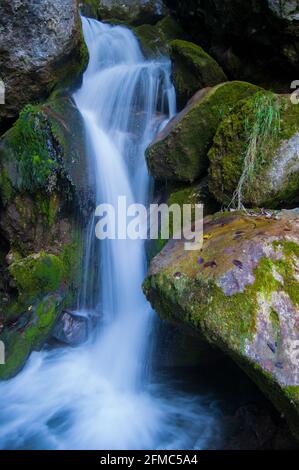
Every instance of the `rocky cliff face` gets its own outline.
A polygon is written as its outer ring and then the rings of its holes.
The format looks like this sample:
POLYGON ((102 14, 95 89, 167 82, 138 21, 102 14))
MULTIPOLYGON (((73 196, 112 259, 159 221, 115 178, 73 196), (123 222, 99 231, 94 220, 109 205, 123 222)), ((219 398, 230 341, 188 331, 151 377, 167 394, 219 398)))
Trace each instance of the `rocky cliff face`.
POLYGON ((1 5, 0 30, 0 77, 5 85, 5 106, 0 106, 0 121, 7 118, 15 118, 25 104, 45 98, 55 86, 65 80, 70 82, 78 76, 87 61, 87 51, 83 40, 77 4, 76 0, 33 2, 29 0, 2 0, 1 5))

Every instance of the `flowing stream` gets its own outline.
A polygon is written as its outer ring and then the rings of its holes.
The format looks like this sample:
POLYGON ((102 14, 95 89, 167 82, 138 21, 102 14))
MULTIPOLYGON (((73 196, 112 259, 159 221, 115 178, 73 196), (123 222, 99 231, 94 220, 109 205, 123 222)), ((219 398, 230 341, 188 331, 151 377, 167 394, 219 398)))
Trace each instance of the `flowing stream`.
MULTIPOLYGON (((100 243, 95 236, 95 219, 90 224, 85 243, 85 272, 79 299, 81 311, 98 318, 97 325, 87 343, 75 349, 61 348, 33 353, 23 371, 16 378, 0 384, 0 447, 6 449, 163 449, 208 448, 211 437, 215 440, 216 418, 200 397, 180 392, 167 383, 157 384, 149 374, 151 325, 155 315, 143 295, 141 285, 146 273, 145 247, 141 240, 107 240, 100 243), (94 275, 95 262, 100 266, 94 275)), ((170 79, 170 62, 166 59, 146 61, 132 32, 120 26, 111 26, 83 17, 83 29, 90 56, 90 60, 80 88, 73 96, 85 123, 90 176, 96 181, 96 203, 109 203, 116 207, 118 196, 126 196, 127 203, 149 203, 150 184, 144 157, 145 150, 156 134, 176 112, 175 92, 170 79)))

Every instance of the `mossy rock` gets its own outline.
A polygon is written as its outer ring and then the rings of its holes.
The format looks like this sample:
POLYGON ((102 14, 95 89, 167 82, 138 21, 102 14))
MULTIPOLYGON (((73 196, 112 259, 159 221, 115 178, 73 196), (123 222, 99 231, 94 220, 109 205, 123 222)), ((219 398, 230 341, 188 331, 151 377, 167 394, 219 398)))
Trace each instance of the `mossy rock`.
POLYGON ((55 323, 59 316, 63 307, 62 297, 57 294, 52 294, 45 297, 40 301, 30 306, 24 314, 14 323, 13 327, 4 329, 0 336, 0 340, 5 344, 5 364, 0 366, 0 380, 6 380, 16 375, 23 367, 30 354, 34 350, 39 350, 50 335, 55 323))
POLYGON ((1 336, 7 346, 8 362, 0 371, 0 377, 9 378, 21 368, 31 351, 41 346, 50 333, 62 306, 72 308, 76 299, 81 275, 82 259, 82 236, 83 227, 93 207, 93 193, 87 177, 87 163, 85 159, 84 134, 81 115, 70 98, 66 96, 52 99, 43 105, 27 106, 23 111, 13 127, 0 140, 0 180, 1 212, 0 225, 2 237, 0 263, 4 281, 0 286, 0 318, 1 336), (53 299, 53 305, 48 305, 48 298, 53 299))
POLYGON ((170 43, 170 57, 173 63, 173 77, 178 99, 178 104, 181 110, 190 98, 200 89, 211 86, 214 86, 227 80, 226 76, 222 69, 216 61, 198 45, 184 40, 176 39, 170 43))
POLYGON ((19 260, 11 264, 9 268, 9 272, 15 281, 19 292, 29 297, 42 293, 56 291, 61 285, 64 275, 64 267, 62 262, 58 256, 42 252, 40 253, 31 255, 24 259, 19 260))
POLYGON ((235 81, 218 85, 212 89, 208 88, 200 91, 190 100, 186 108, 173 119, 157 137, 151 146, 147 149, 146 156, 148 167, 151 174, 158 179, 180 182, 194 182, 206 173, 208 168, 208 152, 213 142, 213 138, 220 123, 225 116, 238 101, 257 92, 259 88, 248 83, 235 81))
POLYGON ((234 204, 238 206, 275 208, 286 206, 295 206, 299 200, 299 107, 292 104, 288 95, 275 95, 269 92, 261 92, 256 95, 241 101, 225 118, 221 124, 215 136, 213 145, 209 153, 211 182, 210 189, 218 201, 224 205, 234 204))
MULTIPOLYGON (((192 211, 192 218, 195 219, 195 205, 203 204, 203 214, 206 216, 214 213, 220 209, 219 205, 215 200, 209 191, 209 182, 207 176, 198 183, 188 186, 180 184, 169 184, 164 190, 166 193, 165 202, 169 208, 173 205, 179 205, 182 211, 185 204, 191 205, 192 211)), ((169 239, 163 239, 160 237, 156 240, 150 240, 148 243, 148 248, 147 255, 149 261, 160 252, 167 243, 169 239)), ((173 218, 170 213, 169 224, 169 231, 170 239, 173 235, 173 218)))
POLYGON ((155 25, 146 24, 133 28, 133 31, 136 35, 140 43, 140 46, 145 57, 149 59, 157 58, 164 56, 169 55, 170 51, 170 42, 175 39, 183 37, 183 31, 177 22, 172 17, 168 16, 160 21, 155 25))
POLYGON ((158 256, 153 259, 148 276, 144 284, 144 290, 153 307, 163 319, 188 327, 227 354, 244 369, 286 418, 294 434, 299 440, 299 364, 296 351, 299 335, 299 288, 297 270, 299 259, 299 217, 297 211, 284 211, 265 216, 256 212, 248 213, 237 212, 219 213, 204 220, 203 248, 199 251, 185 251, 183 241, 171 240, 158 256))
POLYGON ((71 192, 71 188, 67 189, 66 185, 77 186, 77 191, 82 191, 87 178, 87 174, 84 145, 84 128, 81 116, 71 99, 67 96, 51 99, 43 105, 32 106, 28 105, 23 109, 13 127, 3 135, 0 142, 0 188, 4 202, 8 201, 13 192, 12 190, 33 192, 39 189, 47 189, 50 194, 52 190, 57 190, 58 183, 62 184, 64 179, 63 196, 67 196, 66 192, 71 192))

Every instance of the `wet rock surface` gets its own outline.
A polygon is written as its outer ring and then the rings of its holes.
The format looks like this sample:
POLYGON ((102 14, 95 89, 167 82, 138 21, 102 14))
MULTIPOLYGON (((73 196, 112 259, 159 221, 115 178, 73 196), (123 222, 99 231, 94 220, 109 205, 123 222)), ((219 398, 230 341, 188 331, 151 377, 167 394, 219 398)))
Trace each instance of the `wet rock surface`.
POLYGON ((15 118, 25 104, 47 97, 57 83, 67 79, 72 82, 80 73, 87 62, 87 53, 81 30, 81 26, 76 0, 34 2, 27 0, 2 0, 1 5, 0 32, 0 77, 5 85, 5 106, 0 106, 0 119, 15 118))
POLYGON ((88 332, 88 319, 83 316, 70 311, 64 311, 59 318, 53 330, 52 337, 62 343, 72 346, 77 346, 83 343, 87 340, 88 332))

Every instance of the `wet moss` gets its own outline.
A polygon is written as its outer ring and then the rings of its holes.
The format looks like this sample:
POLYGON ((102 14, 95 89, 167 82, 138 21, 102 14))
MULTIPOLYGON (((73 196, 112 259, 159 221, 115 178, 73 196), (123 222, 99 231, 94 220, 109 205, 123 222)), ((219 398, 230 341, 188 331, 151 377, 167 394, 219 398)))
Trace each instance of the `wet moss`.
POLYGON ((65 274, 64 266, 63 263, 59 257, 54 255, 43 252, 37 254, 31 255, 26 258, 22 259, 11 264, 9 271, 16 283, 20 294, 24 294, 29 298, 36 295, 56 291, 60 286, 65 274))
POLYGON ((258 92, 259 88, 246 82, 240 82, 236 81, 219 85, 208 91, 202 96, 188 107, 185 112, 178 116, 177 120, 169 124, 168 128, 161 134, 161 138, 152 145, 146 152, 146 157, 149 169, 152 175, 159 179, 181 182, 193 182, 206 173, 209 164, 208 159, 208 152, 213 142, 213 138, 220 123, 225 116, 236 104, 240 100, 258 92))
POLYGON ((193 95, 200 89, 209 86, 213 86, 226 81, 227 79, 226 75, 216 61, 199 46, 193 43, 183 40, 175 40, 170 43, 170 56, 173 63, 173 78, 177 93, 179 106, 182 108, 193 95))
POLYGON ((279 110, 279 125, 271 124, 270 131, 263 137, 263 130, 259 131, 256 136, 254 145, 256 157, 251 163, 250 175, 245 180, 242 185, 242 201, 245 206, 252 207, 263 207, 276 208, 286 204, 293 205, 298 195, 299 179, 296 164, 298 157, 295 143, 288 148, 283 147, 299 130, 298 124, 299 108, 291 104, 288 97, 275 95, 268 92, 258 94, 254 97, 248 98, 240 102, 225 118, 219 127, 215 136, 212 148, 209 152, 211 183, 210 187, 211 191, 219 202, 227 206, 232 203, 245 169, 248 164, 246 157, 253 138, 252 133, 255 128, 258 117, 261 113, 268 114, 270 119, 273 110, 268 101, 274 102, 279 110), (257 100, 261 102, 260 110, 256 108, 257 100))

